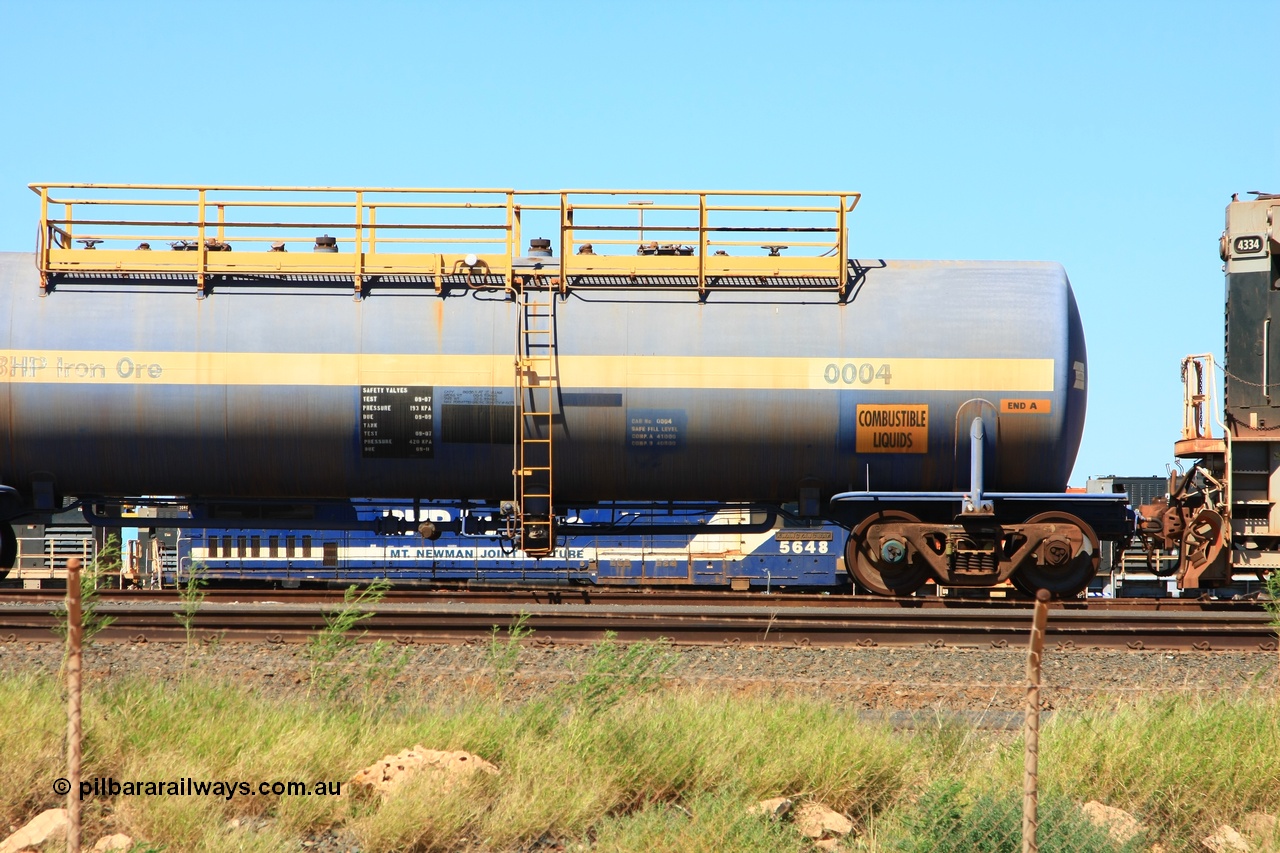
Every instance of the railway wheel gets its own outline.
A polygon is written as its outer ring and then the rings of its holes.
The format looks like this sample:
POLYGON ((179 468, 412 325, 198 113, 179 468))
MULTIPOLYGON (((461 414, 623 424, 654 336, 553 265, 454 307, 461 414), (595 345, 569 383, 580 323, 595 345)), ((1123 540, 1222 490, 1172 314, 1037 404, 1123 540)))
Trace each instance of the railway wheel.
POLYGON ((910 595, 932 577, 928 568, 913 556, 902 538, 886 534, 885 525, 900 523, 918 523, 919 519, 905 511, 883 510, 866 519, 851 532, 846 544, 845 558, 847 567, 858 584, 880 595, 910 595))
POLYGON ((1010 579, 1017 589, 1033 597, 1039 589, 1047 590, 1055 600, 1076 598, 1097 574, 1100 561, 1100 543, 1092 528, 1077 517, 1064 512, 1046 512, 1029 518, 1026 524, 1057 524, 1076 528, 1084 535, 1078 547, 1073 547, 1067 538, 1050 537, 1042 547, 1046 550, 1046 564, 1025 566, 1014 573, 1010 579))

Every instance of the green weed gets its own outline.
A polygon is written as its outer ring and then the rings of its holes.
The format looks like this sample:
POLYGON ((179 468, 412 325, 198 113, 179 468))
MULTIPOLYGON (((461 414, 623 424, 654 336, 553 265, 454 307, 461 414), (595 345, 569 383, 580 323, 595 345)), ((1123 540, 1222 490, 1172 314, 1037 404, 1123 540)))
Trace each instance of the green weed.
MULTIPOLYGON (((104 575, 119 572, 121 561, 119 533, 110 533, 90 565, 83 568, 79 573, 82 639, 82 647, 88 647, 96 635, 114 623, 114 617, 104 615, 98 611, 100 600, 98 592, 104 575)), ((54 633, 66 643, 69 615, 65 599, 56 608, 54 633)))
POLYGON ((355 653, 359 642, 366 632, 353 630, 362 622, 370 618, 391 587, 390 581, 381 578, 361 589, 354 584, 345 590, 342 604, 324 613, 325 627, 309 640, 304 652, 309 662, 308 692, 317 691, 332 698, 350 698, 353 686, 358 683, 364 691, 362 697, 366 703, 376 696, 387 702, 394 697, 378 691, 388 688, 402 672, 408 661, 408 651, 404 650, 397 656, 391 655, 388 644, 381 641, 374 643, 363 655, 355 653))
MULTIPOLYGON (((1267 595, 1263 599, 1263 605, 1271 617, 1271 624, 1277 636, 1278 644, 1280 650, 1280 571, 1273 570, 1266 574, 1264 588, 1267 595)), ((1280 682, 1280 666, 1278 666, 1276 677, 1280 682)))
MULTIPOLYGON (((1019 853, 1022 849, 1022 798, 1016 793, 987 791, 959 779, 938 779, 924 791, 914 805, 899 817, 901 829, 897 832, 881 829, 880 840, 884 849, 901 853, 1019 853)), ((1060 796, 1041 796, 1038 810, 1038 849, 1044 853, 1134 853, 1149 846, 1137 837, 1124 845, 1118 845, 1109 836, 1107 830, 1090 822, 1077 803, 1060 796)))
POLYGON ((658 685, 665 674, 679 661, 670 650, 670 642, 664 638, 654 641, 644 641, 623 645, 616 641, 616 632, 608 631, 602 640, 594 644, 585 672, 557 692, 557 699, 574 712, 594 715, 613 707, 626 698, 646 693, 658 685))
POLYGON ((504 692, 519 670, 521 647, 521 641, 531 636, 535 631, 527 626, 530 617, 529 613, 521 612, 513 620, 506 630, 506 639, 500 639, 500 629, 495 624, 492 628, 489 643, 485 650, 485 660, 493 675, 494 682, 500 694, 504 692))
POLYGON ((196 616, 205 598, 204 588, 207 584, 206 572, 204 564, 199 562, 194 562, 190 568, 186 582, 179 590, 180 610, 173 614, 175 618, 184 629, 187 649, 191 649, 192 637, 196 616))

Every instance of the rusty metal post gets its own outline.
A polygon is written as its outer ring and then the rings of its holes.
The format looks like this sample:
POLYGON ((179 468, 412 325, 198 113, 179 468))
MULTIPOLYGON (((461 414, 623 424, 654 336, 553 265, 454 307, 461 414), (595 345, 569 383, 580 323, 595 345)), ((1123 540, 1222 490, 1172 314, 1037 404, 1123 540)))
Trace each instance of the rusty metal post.
POLYGON ((358 189, 355 193, 355 221, 354 240, 355 257, 354 264, 354 295, 357 300, 363 295, 363 272, 365 256, 364 231, 364 209, 363 192, 358 189))
POLYGON ((206 242, 206 191, 202 187, 198 191, 197 212, 198 248, 196 273, 197 283, 197 296, 202 299, 206 294, 207 253, 208 249, 206 242))
POLYGON ((1037 837, 1038 821, 1038 761, 1040 705, 1041 665, 1050 594, 1044 589, 1037 591, 1026 669, 1026 699, 1024 713, 1024 791, 1022 833, 1022 849, 1024 853, 1036 853, 1038 849, 1037 837))
POLYGON ((67 652, 66 673, 68 696, 67 756, 69 789, 67 795, 68 826, 67 847, 69 853, 79 853, 81 846, 81 812, 79 794, 81 774, 81 720, 82 642, 83 636, 81 590, 81 559, 74 557, 67 560, 66 596, 67 622, 67 652))

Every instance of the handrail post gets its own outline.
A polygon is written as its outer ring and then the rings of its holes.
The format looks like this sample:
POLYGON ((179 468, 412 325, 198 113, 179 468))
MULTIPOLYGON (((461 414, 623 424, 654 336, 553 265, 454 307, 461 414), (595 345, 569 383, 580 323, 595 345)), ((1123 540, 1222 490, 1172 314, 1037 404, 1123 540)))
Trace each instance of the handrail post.
POLYGON ((73 205, 69 202, 65 204, 65 248, 69 249, 73 248, 73 205))
POLYGON ((369 250, 370 254, 376 254, 376 205, 368 205, 369 215, 369 250))
POLYGON ((363 277, 364 245, 363 236, 363 224, 364 212, 362 191, 357 190, 355 194, 355 211, 356 217, 354 237, 354 295, 357 300, 362 295, 363 277))
POLYGON ((48 256, 47 251, 50 245, 52 237, 49 227, 48 218, 48 187, 41 187, 41 230, 44 236, 42 238, 42 245, 45 250, 41 257, 42 268, 47 268, 48 260, 48 256))
POLYGON ((217 215, 217 240, 220 244, 225 242, 225 205, 222 203, 216 203, 217 215))
POLYGON ((514 274, 514 258, 521 249, 522 244, 521 223, 521 206, 514 203, 514 190, 508 194, 511 222, 509 261, 512 265, 506 281, 505 289, 508 294, 513 291, 514 274))
POLYGON ((522 214, 521 205, 513 205, 513 215, 514 219, 513 226, 514 229, 512 241, 513 257, 522 250, 522 214))
POLYGON ((848 248, 846 196, 842 194, 838 198, 837 235, 837 256, 836 275, 840 297, 844 296, 847 282, 848 248))
POLYGON ((706 287, 706 256, 709 244, 707 230, 708 219, 706 193, 699 193, 699 197, 698 260, 698 288, 700 296, 705 295, 706 287))
POLYGON ((506 194, 506 204, 505 208, 506 216, 505 237, 506 241, 504 281, 509 282, 513 271, 513 249, 512 244, 514 213, 514 200, 513 191, 508 190, 506 194))
POLYGON ((40 292, 42 296, 47 294, 49 267, 49 253, 51 248, 52 236, 48 221, 48 186, 42 186, 40 191, 41 205, 41 214, 40 229, 38 237, 38 252, 40 271, 40 292))
POLYGON ((561 223, 560 246, 560 271, 562 288, 567 286, 569 272, 570 258, 573 248, 572 207, 568 202, 568 193, 561 192, 561 223))
POLYGON ((196 273, 198 297, 203 298, 206 294, 207 249, 206 240, 206 191, 203 187, 198 190, 197 216, 198 238, 197 269, 196 273))

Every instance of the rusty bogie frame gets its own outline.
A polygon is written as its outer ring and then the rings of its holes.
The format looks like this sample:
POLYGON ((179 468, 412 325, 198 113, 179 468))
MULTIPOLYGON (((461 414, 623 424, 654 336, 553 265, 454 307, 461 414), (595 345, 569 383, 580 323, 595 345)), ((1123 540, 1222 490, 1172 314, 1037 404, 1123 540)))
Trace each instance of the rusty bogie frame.
POLYGON ((1065 512, 1039 514, 1024 523, 1000 523, 992 519, 961 519, 949 524, 921 522, 906 512, 886 510, 867 518, 851 533, 846 550, 846 564, 859 583, 878 594, 909 594, 931 579, 945 586, 988 587, 1008 581, 1027 593, 1044 588, 1058 598, 1072 598, 1084 590, 1097 571, 1100 555, 1098 539, 1089 524, 1065 512))

